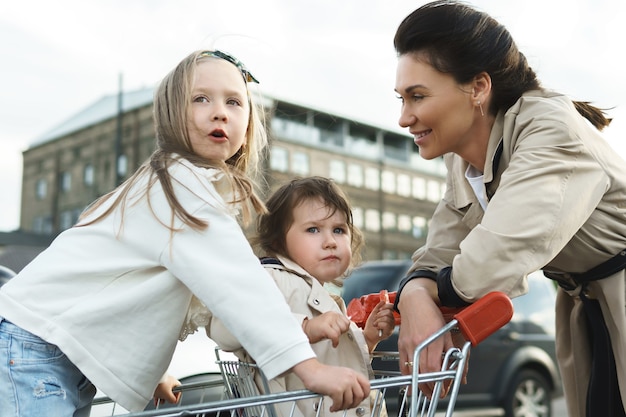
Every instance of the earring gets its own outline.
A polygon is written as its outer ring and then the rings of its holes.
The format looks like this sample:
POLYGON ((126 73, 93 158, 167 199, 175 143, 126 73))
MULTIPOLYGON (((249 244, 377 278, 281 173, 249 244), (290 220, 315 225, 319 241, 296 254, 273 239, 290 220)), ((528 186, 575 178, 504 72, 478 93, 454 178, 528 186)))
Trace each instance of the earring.
POLYGON ((484 117, 484 113, 481 103, 480 99, 479 101, 478 99, 477 104, 479 107, 481 115, 482 116, 484 117))

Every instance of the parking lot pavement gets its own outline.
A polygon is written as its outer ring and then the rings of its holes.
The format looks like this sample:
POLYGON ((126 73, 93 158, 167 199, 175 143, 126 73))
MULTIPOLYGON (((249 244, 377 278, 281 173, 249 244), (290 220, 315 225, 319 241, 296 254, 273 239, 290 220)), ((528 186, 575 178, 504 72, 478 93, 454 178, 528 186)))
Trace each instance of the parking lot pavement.
MULTIPOLYGON (((460 410, 455 410, 454 415, 456 417, 482 417, 501 416, 504 414, 502 409, 477 409, 469 411, 462 410, 458 409, 460 410)), ((566 409, 565 401, 563 396, 562 396, 552 401, 552 417, 567 417, 568 415, 566 409)), ((445 416, 445 412, 439 412, 435 414, 435 417, 441 417, 445 416)))

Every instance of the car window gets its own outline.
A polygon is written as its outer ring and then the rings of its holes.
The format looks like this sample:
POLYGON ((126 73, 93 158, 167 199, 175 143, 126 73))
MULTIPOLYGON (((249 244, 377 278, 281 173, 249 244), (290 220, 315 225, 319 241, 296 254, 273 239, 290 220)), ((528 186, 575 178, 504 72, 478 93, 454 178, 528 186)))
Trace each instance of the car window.
POLYGON ((353 271, 351 275, 344 281, 344 285, 342 291, 342 296, 347 305, 351 299, 367 294, 374 293, 384 289, 391 291, 396 291, 399 283, 406 273, 411 263, 402 262, 400 263, 385 263, 365 264, 353 271))
POLYGON ((538 271, 529 275, 528 280, 529 290, 527 294, 512 299, 514 307, 515 320, 528 321, 533 323, 541 327, 549 334, 554 335, 555 331, 555 303, 556 291, 552 281, 545 277, 542 272, 538 271))

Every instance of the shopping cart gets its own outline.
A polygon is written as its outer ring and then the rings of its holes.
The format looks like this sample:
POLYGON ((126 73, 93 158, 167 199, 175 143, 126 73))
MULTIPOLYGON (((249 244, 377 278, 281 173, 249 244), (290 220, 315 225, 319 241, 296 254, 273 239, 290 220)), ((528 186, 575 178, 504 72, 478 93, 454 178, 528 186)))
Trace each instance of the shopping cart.
MULTIPOLYGON (((452 348, 444 353, 441 370, 436 372, 419 373, 418 367, 414 366, 412 375, 400 375, 393 372, 379 373, 376 379, 370 381, 371 389, 379 392, 381 404, 383 399, 388 403, 397 402, 397 417, 433 417, 442 413, 447 417, 452 416, 456 400, 471 346, 475 346, 509 321, 513 313, 513 307, 510 300, 504 293, 492 292, 466 308, 454 310, 441 308, 448 323, 417 347, 412 362, 418 365, 421 352, 435 340, 449 332, 460 332, 466 340, 461 346, 452 348), (428 398, 417 388, 412 395, 411 387, 416 387, 424 383, 434 383, 434 394, 428 398), (438 412, 439 396, 445 385, 450 385, 448 393, 448 402, 446 408, 438 412), (387 398, 388 393, 397 391, 390 388, 400 388, 401 398, 387 398)), ((290 410, 290 414, 279 417, 294 417, 298 415, 297 401, 305 399, 316 398, 319 402, 324 401, 324 397, 307 390, 260 394, 258 378, 255 383, 254 375, 263 376, 255 364, 236 361, 222 361, 218 355, 217 360, 222 373, 225 398, 218 401, 207 402, 189 406, 151 410, 137 413, 124 414, 125 417, 180 416, 245 417, 277 417, 277 408, 290 410)), ((390 358, 397 358, 397 352, 379 352, 376 354, 390 358)), ((378 417, 381 407, 375 406, 369 417, 378 417)), ((184 394, 190 389, 195 388, 184 385, 176 389, 184 394)), ((268 389, 265 381, 261 385, 264 392, 268 389)))

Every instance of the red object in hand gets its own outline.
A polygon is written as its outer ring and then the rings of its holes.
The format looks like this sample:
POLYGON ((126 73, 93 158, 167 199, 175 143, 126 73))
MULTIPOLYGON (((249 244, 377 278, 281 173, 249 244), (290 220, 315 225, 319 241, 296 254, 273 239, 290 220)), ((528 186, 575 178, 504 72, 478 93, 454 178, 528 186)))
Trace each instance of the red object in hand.
MULTIPOLYGON (((364 328, 368 318, 375 306, 381 301, 394 303, 396 298, 397 292, 389 292, 386 290, 382 290, 378 293, 375 293, 364 295, 359 298, 352 299, 347 306, 347 314, 350 319, 361 328, 364 328)), ((400 314, 394 311, 393 311, 396 326, 400 324, 400 314)))

